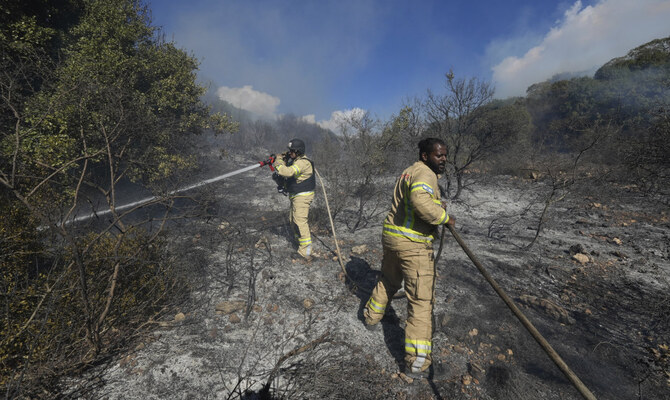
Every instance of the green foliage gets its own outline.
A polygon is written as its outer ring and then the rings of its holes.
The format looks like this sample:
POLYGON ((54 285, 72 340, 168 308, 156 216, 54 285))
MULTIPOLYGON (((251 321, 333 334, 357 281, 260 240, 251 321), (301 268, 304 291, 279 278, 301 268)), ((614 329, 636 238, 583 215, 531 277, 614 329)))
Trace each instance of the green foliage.
POLYGON ((93 189, 113 207, 118 183, 131 179, 155 187, 196 164, 188 150, 192 137, 206 130, 221 132, 236 130, 236 126, 227 115, 213 114, 200 99, 205 89, 196 83, 197 61, 173 44, 163 41, 157 29, 151 26, 146 8, 138 0, 9 0, 0 4, 0 129, 0 290, 0 300, 6 323, 0 326, 0 386, 7 397, 30 397, 33 389, 48 394, 50 377, 70 371, 79 363, 92 361, 115 346, 177 298, 184 283, 168 261, 160 237, 119 221, 95 234, 55 223, 93 189))

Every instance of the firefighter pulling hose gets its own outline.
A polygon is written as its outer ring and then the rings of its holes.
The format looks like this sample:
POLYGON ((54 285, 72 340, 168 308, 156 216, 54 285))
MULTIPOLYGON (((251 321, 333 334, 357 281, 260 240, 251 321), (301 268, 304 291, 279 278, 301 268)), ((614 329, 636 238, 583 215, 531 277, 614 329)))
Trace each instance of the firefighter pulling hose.
MULTIPOLYGON (((574 373, 503 290, 491 276, 477 259, 457 233, 453 224, 449 222, 449 218, 445 211, 445 216, 440 219, 442 227, 437 255, 431 260, 433 269, 435 268, 442 252, 445 228, 447 228, 480 272, 524 326, 557 366, 565 375, 585 399, 592 400, 597 399, 592 393, 574 373)), ((418 361, 424 360, 424 366, 430 353, 429 346, 427 353, 417 349, 422 349, 425 344, 431 345, 429 341, 417 341, 418 345, 413 345, 414 341, 411 337, 406 337, 406 360, 409 364, 405 372, 413 373, 425 371, 427 368, 414 368, 418 361)), ((437 171, 439 162, 440 148, 444 143, 438 140, 430 143, 419 144, 421 159, 428 167, 433 167, 436 174, 442 171, 437 171)), ((313 174, 318 176, 323 192, 339 263, 345 276, 351 280, 346 271, 341 255, 323 181, 317 170, 313 168, 313 174)), ((372 322, 370 310, 375 310, 375 303, 371 304, 374 297, 372 295, 366 306, 366 327, 372 322)), ((286 183, 279 178, 279 174, 275 173, 272 178, 278 183, 278 188, 281 193, 286 183)), ((281 156, 285 161, 285 165, 290 163, 285 154, 281 156)), ((418 183, 410 187, 410 193, 414 187, 418 187, 418 183)), ((426 182, 420 182, 425 191, 426 182)), ((276 156, 272 155, 269 160, 274 160, 276 156)), ((433 193, 434 200, 439 197, 433 193)), ((434 294, 434 284, 431 290, 434 294)), ((386 297, 388 301, 392 295, 386 297)), ((389 229, 395 227, 390 225, 389 229)))

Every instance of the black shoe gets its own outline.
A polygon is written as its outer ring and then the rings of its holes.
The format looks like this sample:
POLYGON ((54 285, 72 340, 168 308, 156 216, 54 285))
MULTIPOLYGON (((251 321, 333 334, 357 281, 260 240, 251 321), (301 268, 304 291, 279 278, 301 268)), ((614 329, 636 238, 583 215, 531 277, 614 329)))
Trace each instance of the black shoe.
POLYGON ((380 330, 381 326, 381 324, 380 322, 371 325, 364 322, 364 325, 367 330, 372 332, 376 332, 380 330))
POLYGON ((427 369, 423 371, 412 371, 412 369, 408 367, 403 373, 406 377, 419 381, 423 379, 428 379, 430 375, 430 369, 427 369))

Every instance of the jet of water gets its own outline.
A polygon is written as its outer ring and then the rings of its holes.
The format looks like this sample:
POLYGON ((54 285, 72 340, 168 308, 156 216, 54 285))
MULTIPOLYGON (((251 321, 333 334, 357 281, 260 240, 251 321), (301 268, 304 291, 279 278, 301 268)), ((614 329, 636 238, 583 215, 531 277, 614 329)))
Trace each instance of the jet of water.
MULTIPOLYGON (((200 187, 211 184, 238 174, 263 166, 263 164, 256 164, 245 167, 216 177, 204 180, 188 186, 168 192, 165 197, 188 191, 200 187)), ((88 220, 92 218, 106 215, 111 213, 112 209, 107 209, 105 210, 95 211, 87 215, 80 216, 70 220, 63 222, 63 226, 66 226, 88 220)), ((137 201, 119 206, 114 208, 115 212, 118 212, 122 211, 146 204, 164 196, 152 196, 137 201)))

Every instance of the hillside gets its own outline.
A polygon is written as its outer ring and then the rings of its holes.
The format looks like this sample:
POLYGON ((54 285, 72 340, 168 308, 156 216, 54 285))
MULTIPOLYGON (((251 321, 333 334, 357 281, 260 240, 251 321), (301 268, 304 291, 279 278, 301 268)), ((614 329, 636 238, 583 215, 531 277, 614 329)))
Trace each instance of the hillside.
POLYGON ((667 74, 670 69, 670 37, 657 39, 642 45, 633 49, 625 56, 615 58, 606 63, 595 72, 595 79, 603 80, 610 79, 615 76, 621 71, 631 72, 654 68, 663 69, 667 74))

